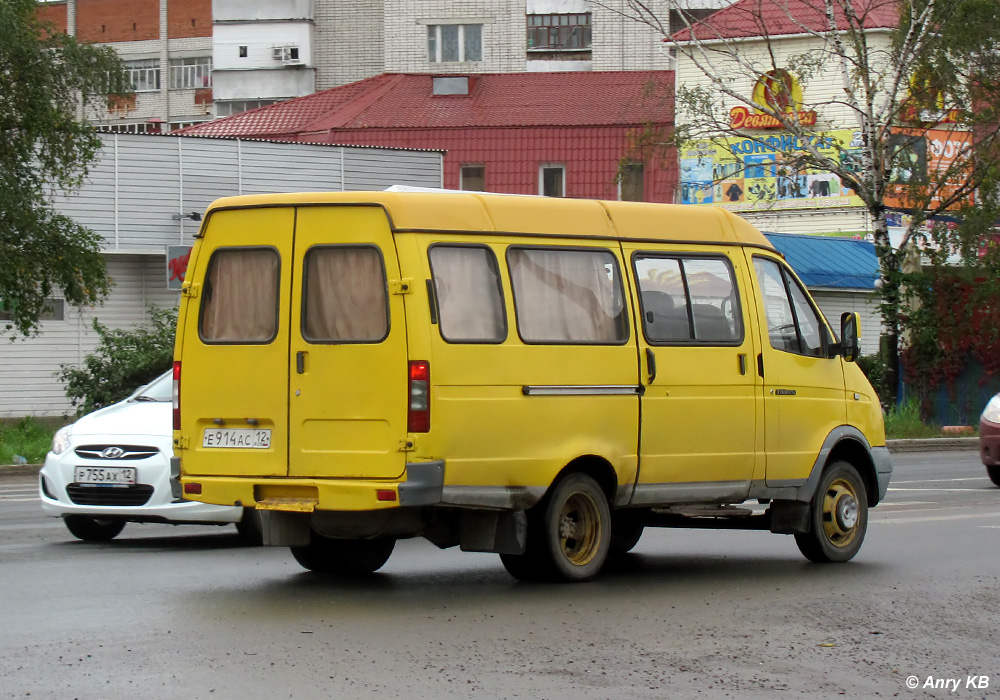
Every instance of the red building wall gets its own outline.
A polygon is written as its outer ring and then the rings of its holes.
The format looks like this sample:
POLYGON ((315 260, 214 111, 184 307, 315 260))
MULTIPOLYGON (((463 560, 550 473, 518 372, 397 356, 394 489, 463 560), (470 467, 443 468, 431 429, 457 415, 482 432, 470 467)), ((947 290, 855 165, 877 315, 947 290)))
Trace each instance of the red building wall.
POLYGON ((159 0, 78 0, 76 20, 77 40, 97 43, 159 39, 159 0))
POLYGON ((212 0, 168 0, 168 38, 212 37, 212 0))
MULTIPOLYGON (((160 25, 159 0, 77 0, 77 36, 78 40, 98 43, 160 39, 160 25)), ((168 0, 167 11, 168 38, 210 37, 212 33, 212 0, 168 0)), ((51 13, 61 18, 61 29, 66 29, 66 4, 61 4, 39 9, 40 16, 51 13)))
MULTIPOLYGON (((615 176, 628 142, 629 127, 523 127, 517 128, 415 129, 342 129, 329 134, 296 138, 301 140, 360 145, 444 150, 444 187, 458 189, 461 164, 483 164, 485 168, 485 187, 487 191, 521 194, 539 194, 539 166, 544 163, 565 164, 566 196, 578 198, 619 199, 615 176)), ((646 162, 644 173, 645 201, 673 202, 676 183, 676 170, 672 154, 668 154, 663 162, 646 162)))
POLYGON ((67 6, 64 2, 60 4, 47 4, 39 5, 36 11, 36 15, 40 21, 51 23, 57 32, 65 33, 67 30, 67 6))

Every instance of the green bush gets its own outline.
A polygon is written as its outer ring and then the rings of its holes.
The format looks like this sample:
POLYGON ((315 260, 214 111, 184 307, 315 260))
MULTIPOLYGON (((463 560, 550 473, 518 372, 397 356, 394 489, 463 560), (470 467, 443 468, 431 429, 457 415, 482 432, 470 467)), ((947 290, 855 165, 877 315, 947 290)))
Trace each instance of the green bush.
POLYGON ((858 356, 857 363, 864 373, 873 387, 877 395, 882 399, 889 396, 887 381, 887 376, 888 372, 887 365, 880 354, 858 356))
POLYGON ((886 436, 890 439, 908 439, 941 437, 942 433, 939 427, 924 423, 921 413, 919 400, 914 397, 910 397, 888 411, 884 417, 886 436))
POLYGON ((149 306, 148 311, 150 318, 149 324, 128 329, 110 329, 94 319, 93 326, 100 340, 94 352, 85 357, 82 367, 63 365, 57 374, 66 387, 66 393, 79 416, 122 400, 139 387, 151 381, 171 367, 178 310, 149 306))
POLYGON ((51 447, 54 430, 36 419, 27 416, 15 424, 6 424, 0 423, 0 465, 14 464, 16 455, 25 458, 28 464, 40 464, 51 447))

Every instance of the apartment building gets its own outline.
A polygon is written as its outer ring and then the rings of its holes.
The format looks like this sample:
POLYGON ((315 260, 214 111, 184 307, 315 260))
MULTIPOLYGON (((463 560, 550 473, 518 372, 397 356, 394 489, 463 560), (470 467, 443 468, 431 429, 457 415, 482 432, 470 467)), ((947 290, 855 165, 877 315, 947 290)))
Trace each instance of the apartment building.
POLYGON ((102 131, 122 133, 152 133, 171 130, 208 120, 213 117, 212 102, 212 1, 207 0, 42 0, 38 11, 40 18, 53 24, 55 29, 76 37, 79 41, 112 46, 122 58, 135 90, 133 97, 125 99, 110 99, 106 106, 96 107, 84 116, 102 131))

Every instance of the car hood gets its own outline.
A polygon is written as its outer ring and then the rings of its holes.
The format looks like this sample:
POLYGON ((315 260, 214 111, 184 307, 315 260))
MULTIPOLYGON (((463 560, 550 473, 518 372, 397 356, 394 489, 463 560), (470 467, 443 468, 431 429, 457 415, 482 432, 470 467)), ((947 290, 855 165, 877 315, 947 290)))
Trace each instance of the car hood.
POLYGON ((168 402, 125 401, 99 410, 80 418, 71 428, 74 437, 84 435, 136 435, 168 437, 172 435, 172 404, 168 402))

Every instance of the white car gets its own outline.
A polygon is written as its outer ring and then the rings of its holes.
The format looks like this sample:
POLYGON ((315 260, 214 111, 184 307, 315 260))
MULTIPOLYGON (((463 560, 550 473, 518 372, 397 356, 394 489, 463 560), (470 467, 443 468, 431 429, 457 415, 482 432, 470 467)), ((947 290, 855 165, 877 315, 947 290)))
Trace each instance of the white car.
POLYGON ((70 532, 79 539, 90 541, 107 541, 117 536, 128 522, 163 523, 234 524, 248 542, 260 543, 260 529, 257 511, 236 506, 220 506, 174 498, 171 493, 169 461, 172 456, 172 374, 167 372, 122 401, 89 414, 57 432, 40 474, 39 487, 43 510, 49 515, 62 518, 70 532))

